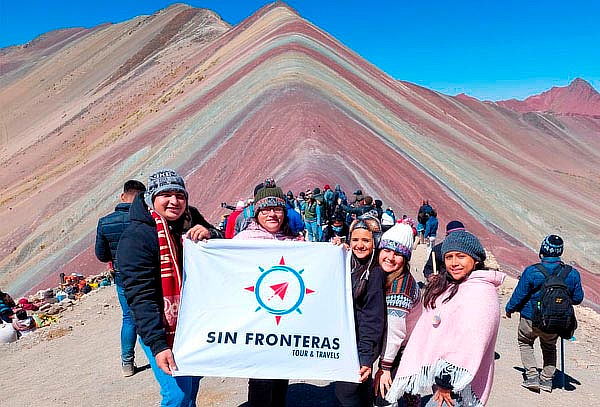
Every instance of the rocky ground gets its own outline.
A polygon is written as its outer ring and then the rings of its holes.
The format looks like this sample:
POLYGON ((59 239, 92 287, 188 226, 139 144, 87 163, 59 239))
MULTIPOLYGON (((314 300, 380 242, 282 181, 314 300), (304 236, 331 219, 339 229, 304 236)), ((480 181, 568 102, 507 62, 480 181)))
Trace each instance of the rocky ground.
MULTIPOLYGON (((141 371, 129 378, 121 377, 119 361, 119 341, 120 311, 114 286, 94 291, 63 313, 60 321, 12 344, 0 346, 0 358, 2 365, 0 372, 0 386, 3 390, 0 406, 21 407, 36 405, 101 407, 108 406, 157 406, 160 399, 158 388, 143 352, 137 348, 136 359, 141 371)), ((566 389, 555 388, 552 393, 535 394, 521 387, 521 370, 516 338, 518 315, 510 319, 502 318, 496 349, 498 355, 493 392, 488 405, 504 407, 522 406, 593 405, 600 390, 600 351, 597 346, 600 335, 600 315, 587 308, 578 307, 579 328, 576 333, 576 340, 565 342, 565 368, 567 375, 566 389)), ((204 378, 198 398, 198 406, 239 406, 244 403, 246 394, 246 379, 204 378)), ((292 381, 288 395, 289 407, 335 406, 332 386, 327 382, 305 381, 292 381)), ((505 305, 517 281, 509 277, 499 291, 501 304, 505 305)), ((413 268, 420 271, 425 251, 420 245, 413 256, 413 268)), ((560 385, 560 372, 555 379, 555 387, 560 385)))

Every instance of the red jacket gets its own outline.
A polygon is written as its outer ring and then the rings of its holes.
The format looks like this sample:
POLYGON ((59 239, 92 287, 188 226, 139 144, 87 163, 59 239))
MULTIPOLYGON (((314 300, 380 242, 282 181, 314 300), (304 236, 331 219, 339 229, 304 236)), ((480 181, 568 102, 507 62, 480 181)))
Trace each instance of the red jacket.
POLYGON ((225 238, 227 239, 231 239, 234 237, 235 233, 235 226, 237 217, 243 212, 243 208, 239 210, 235 210, 231 213, 227 219, 227 222, 225 232, 225 238))

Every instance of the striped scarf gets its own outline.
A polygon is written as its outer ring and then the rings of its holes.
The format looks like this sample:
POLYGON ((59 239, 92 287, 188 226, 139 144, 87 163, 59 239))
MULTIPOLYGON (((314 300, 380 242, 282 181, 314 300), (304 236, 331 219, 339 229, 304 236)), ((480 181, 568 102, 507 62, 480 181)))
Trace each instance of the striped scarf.
POLYGON ((160 265, 162 290, 164 306, 163 311, 163 322, 165 326, 167 344, 172 348, 177 323, 178 311, 180 302, 181 284, 181 273, 179 265, 178 252, 175 242, 165 219, 154 210, 150 210, 151 215, 155 221, 157 230, 160 254, 160 265))

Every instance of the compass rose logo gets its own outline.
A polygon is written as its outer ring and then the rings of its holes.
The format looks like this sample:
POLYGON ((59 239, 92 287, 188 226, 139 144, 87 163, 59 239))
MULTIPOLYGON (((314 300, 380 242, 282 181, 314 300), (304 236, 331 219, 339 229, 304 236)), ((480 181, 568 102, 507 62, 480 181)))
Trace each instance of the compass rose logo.
POLYGON ((282 257, 279 264, 266 270, 259 266, 258 268, 261 273, 254 286, 246 287, 245 290, 253 292, 258 303, 257 311, 263 309, 274 316, 278 326, 282 316, 295 312, 302 314, 300 307, 306 295, 314 293, 316 291, 307 288, 301 275, 305 270, 297 271, 285 264, 284 258, 282 257))

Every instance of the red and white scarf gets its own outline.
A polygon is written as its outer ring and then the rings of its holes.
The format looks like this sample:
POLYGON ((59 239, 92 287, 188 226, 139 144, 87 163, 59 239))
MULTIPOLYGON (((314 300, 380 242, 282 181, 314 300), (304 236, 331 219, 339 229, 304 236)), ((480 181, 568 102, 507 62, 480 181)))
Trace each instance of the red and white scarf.
POLYGON ((179 263, 177 246, 170 231, 166 220, 154 210, 150 210, 151 215, 155 221, 157 230, 160 253, 160 265, 162 290, 164 306, 163 313, 163 322, 165 326, 167 344, 172 347, 176 328, 181 292, 181 272, 179 263))

